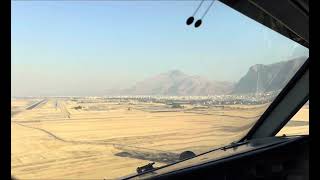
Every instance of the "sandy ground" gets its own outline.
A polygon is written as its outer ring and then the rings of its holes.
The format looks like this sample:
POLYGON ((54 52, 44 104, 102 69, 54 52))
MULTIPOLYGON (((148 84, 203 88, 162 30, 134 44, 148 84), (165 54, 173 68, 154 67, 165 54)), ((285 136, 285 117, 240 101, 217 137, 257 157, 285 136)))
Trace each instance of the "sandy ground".
MULTIPOLYGON (((229 106, 212 108, 187 106, 183 109, 170 109, 162 104, 148 103, 122 103, 98 101, 88 102, 78 102, 67 99, 50 99, 29 110, 23 108, 35 102, 20 99, 12 101, 14 108, 20 110, 12 116, 11 133, 11 149, 12 174, 19 179, 113 179, 136 172, 136 167, 145 165, 152 161, 156 162, 155 167, 176 161, 180 153, 186 150, 190 150, 196 153, 204 152, 219 146, 227 144, 242 137, 253 124, 261 113, 266 109, 267 105, 259 106, 229 106), (78 106, 84 107, 81 109, 73 109, 78 106)), ((284 131, 288 132, 301 133, 309 127, 296 122, 284 131)), ((292 118, 301 121, 308 113, 308 108, 292 118)))
POLYGON ((284 127, 281 131, 278 132, 277 136, 284 135, 282 134, 289 135, 302 135, 309 134, 309 107, 307 106, 303 106, 291 119, 284 127))

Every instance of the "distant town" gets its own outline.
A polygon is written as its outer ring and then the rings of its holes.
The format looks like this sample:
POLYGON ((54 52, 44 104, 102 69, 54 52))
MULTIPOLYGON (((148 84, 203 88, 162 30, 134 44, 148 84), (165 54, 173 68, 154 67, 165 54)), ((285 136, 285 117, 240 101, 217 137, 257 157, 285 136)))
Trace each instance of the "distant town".
MULTIPOLYGON (((256 93, 233 95, 225 95, 203 96, 162 96, 146 95, 124 96, 89 96, 85 97, 79 96, 54 96, 49 98, 56 98, 61 99, 69 98, 73 101, 77 101, 79 102, 83 101, 87 103, 91 100, 95 102, 98 100, 107 102, 124 103, 144 102, 147 103, 158 103, 175 106, 180 105, 188 104, 193 105, 205 106, 226 105, 238 105, 236 104, 245 105, 256 105, 268 103, 272 102, 277 95, 279 94, 280 90, 276 91, 273 91, 265 93, 256 93)), ((28 96, 30 97, 16 97, 13 99, 26 98, 47 98, 45 97, 34 97, 28 96)))

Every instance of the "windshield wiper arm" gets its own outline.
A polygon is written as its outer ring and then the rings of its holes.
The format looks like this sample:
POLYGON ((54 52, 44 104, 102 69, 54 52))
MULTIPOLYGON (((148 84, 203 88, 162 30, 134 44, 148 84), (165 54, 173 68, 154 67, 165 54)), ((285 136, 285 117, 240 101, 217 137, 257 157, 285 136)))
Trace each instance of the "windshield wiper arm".
POLYGON ((156 163, 154 162, 148 164, 147 165, 143 166, 137 168, 137 172, 138 174, 148 171, 150 171, 156 169, 152 166, 156 163))

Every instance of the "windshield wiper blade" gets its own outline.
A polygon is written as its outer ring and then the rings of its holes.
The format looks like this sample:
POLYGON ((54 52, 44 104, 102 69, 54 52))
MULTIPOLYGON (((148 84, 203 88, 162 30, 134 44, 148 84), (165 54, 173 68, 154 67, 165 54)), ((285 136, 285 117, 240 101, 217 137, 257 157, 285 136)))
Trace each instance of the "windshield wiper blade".
MULTIPOLYGON (((143 173, 147 172, 151 172, 157 169, 159 169, 167 167, 175 164, 181 162, 181 161, 178 161, 178 162, 170 164, 160 167, 156 168, 152 166, 156 163, 154 162, 150 163, 144 166, 138 167, 136 170, 138 174, 137 174, 138 176, 142 174, 143 173)), ((226 151, 228 149, 232 148, 236 148, 241 145, 249 143, 249 141, 244 141, 240 142, 236 141, 234 142, 233 142, 228 145, 218 148, 215 149, 201 154, 199 154, 196 156, 195 157, 199 156, 215 151, 221 150, 226 151)), ((183 161, 185 160, 181 160, 183 161)))
POLYGON ((244 141, 242 142, 233 142, 226 146, 219 148, 220 150, 224 150, 224 151, 231 148, 235 148, 241 145, 249 143, 247 142, 249 141, 244 141))

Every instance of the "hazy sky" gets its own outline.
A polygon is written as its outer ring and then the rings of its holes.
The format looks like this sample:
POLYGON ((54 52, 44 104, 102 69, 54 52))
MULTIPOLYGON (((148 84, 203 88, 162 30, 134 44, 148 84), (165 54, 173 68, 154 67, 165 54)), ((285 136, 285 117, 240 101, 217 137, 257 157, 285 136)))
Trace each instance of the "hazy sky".
MULTIPOLYGON (((12 96, 45 95, 92 95, 114 87, 129 87, 138 81, 156 74, 176 69, 192 75, 201 75, 213 80, 231 81, 236 82, 245 74, 250 66, 256 64, 268 64, 303 55, 308 57, 308 50, 294 42, 242 15, 219 2, 215 2, 200 28, 196 29, 192 26, 186 26, 185 21, 193 12, 200 1, 73 1, 14 1, 12 5, 12 96)), ((210 2, 205 2, 199 12, 199 17, 210 2)))

